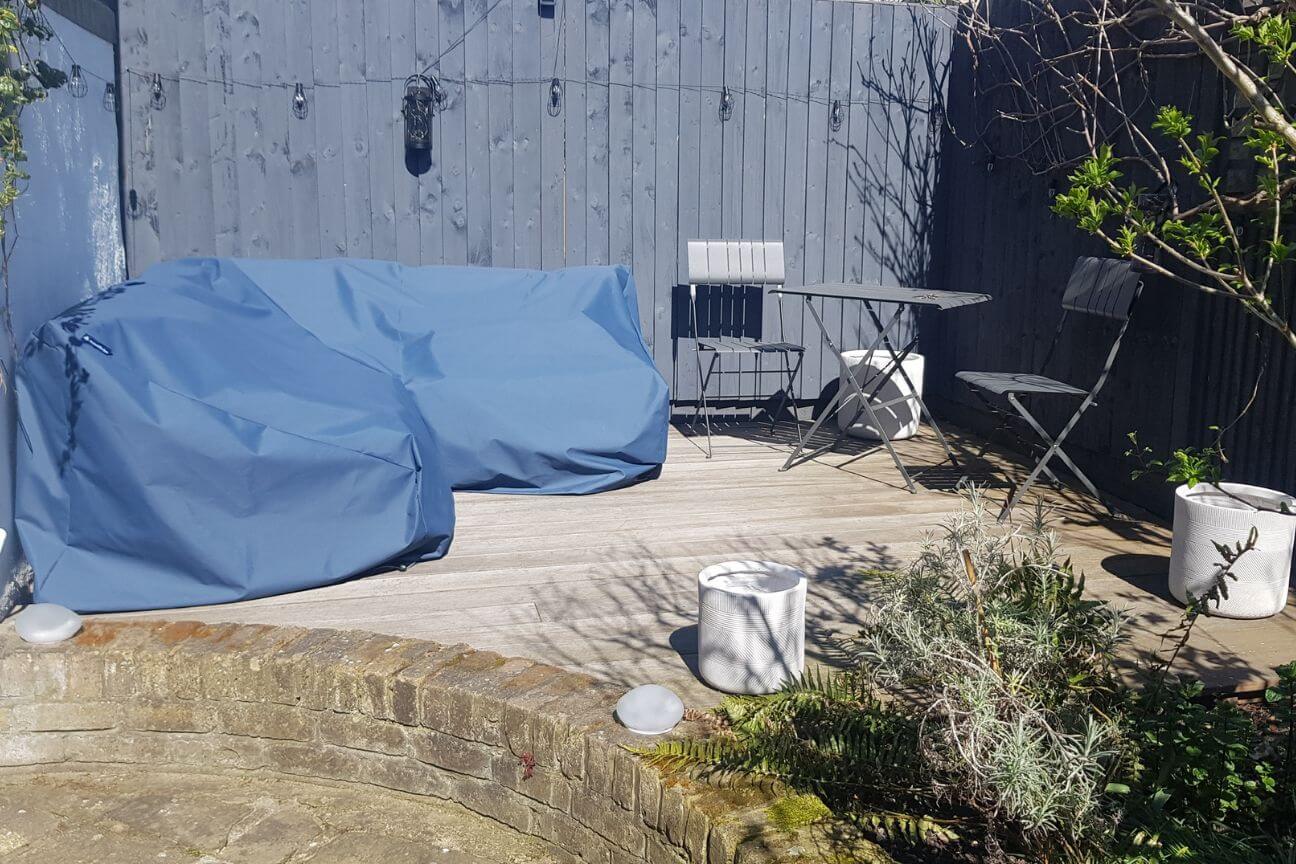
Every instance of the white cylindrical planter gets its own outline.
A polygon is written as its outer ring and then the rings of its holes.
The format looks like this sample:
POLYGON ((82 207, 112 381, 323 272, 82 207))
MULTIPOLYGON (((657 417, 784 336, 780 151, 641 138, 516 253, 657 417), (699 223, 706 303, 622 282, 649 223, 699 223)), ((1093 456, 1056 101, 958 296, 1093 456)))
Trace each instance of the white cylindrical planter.
MULTIPOLYGON (((921 415, 918 399, 913 398, 914 393, 898 370, 875 397, 874 405, 894 403, 886 407, 875 407, 875 411, 888 437, 892 440, 908 439, 917 433, 921 415)), ((879 436, 866 412, 861 411, 848 430, 847 425, 860 401, 847 380, 844 372, 839 372, 839 379, 843 394, 843 401, 838 412, 838 428, 854 437, 877 440, 879 436)), ((870 360, 868 350, 842 351, 842 357, 867 394, 872 388, 864 382, 871 375, 886 368, 892 359, 888 351, 875 350, 870 360)), ((902 367, 920 398, 923 392, 924 356, 912 352, 903 360, 902 367)))
POLYGON ((701 677, 713 688, 732 693, 759 694, 775 692, 786 682, 800 677, 804 669, 804 621, 807 581, 803 571, 768 561, 730 561, 708 567, 699 573, 699 664, 701 677))
POLYGON ((1176 489, 1169 581, 1170 592, 1183 603, 1191 597, 1201 597, 1215 585, 1225 563, 1215 544, 1231 546, 1245 542, 1253 526, 1258 532, 1256 547, 1239 558, 1225 582, 1228 596, 1209 606, 1209 614, 1235 618, 1264 618, 1278 613, 1286 606, 1296 529, 1296 516, 1266 511, 1277 510, 1285 503, 1296 512, 1296 498, 1268 489, 1236 483, 1198 484, 1191 489, 1183 484, 1176 489))

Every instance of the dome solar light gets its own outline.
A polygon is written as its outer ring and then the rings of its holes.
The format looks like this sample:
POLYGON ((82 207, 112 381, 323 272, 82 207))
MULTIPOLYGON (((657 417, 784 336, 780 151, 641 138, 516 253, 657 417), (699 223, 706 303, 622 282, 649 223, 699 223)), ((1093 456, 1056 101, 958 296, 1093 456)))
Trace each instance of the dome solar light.
POLYGON ((15 629, 20 638, 29 643, 38 644, 50 644, 63 641, 75 635, 82 628, 82 619, 74 612, 60 605, 45 603, 38 603, 27 606, 15 618, 15 629))
POLYGON ((87 95, 88 90, 88 86, 86 81, 82 74, 82 68, 79 64, 73 63, 68 81, 68 88, 69 92, 73 97, 78 99, 83 98, 87 95))
POLYGON ((632 732, 643 735, 659 735, 670 731, 683 719, 684 707, 682 700, 671 689, 655 684, 647 684, 632 689, 619 700, 616 707, 616 716, 619 722, 632 732))

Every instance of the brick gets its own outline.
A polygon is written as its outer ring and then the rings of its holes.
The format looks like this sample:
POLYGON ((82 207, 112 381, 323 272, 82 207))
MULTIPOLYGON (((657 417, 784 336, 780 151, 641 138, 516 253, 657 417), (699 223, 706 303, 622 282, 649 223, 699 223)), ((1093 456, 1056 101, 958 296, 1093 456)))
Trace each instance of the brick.
POLYGON ((182 732, 210 732, 216 728, 215 708, 211 703, 196 701, 145 700, 141 699, 128 702, 123 706, 124 724, 127 728, 139 731, 182 732))
POLYGON ((217 728, 225 734, 268 739, 304 742, 312 741, 317 737, 318 713, 294 706, 269 703, 241 702, 231 702, 220 705, 216 712, 217 728))
POLYGON ((659 825, 661 802, 662 782, 660 776, 653 767, 641 764, 636 777, 639 788, 637 797, 638 807, 638 814, 641 824, 650 829, 656 829, 659 825))
POLYGON ((610 843, 627 850, 636 852, 642 850, 643 835, 633 820, 627 818, 625 811, 607 799, 600 796, 579 793, 573 796, 571 814, 578 822, 594 831, 610 843))
POLYGON ((492 775, 492 761, 496 751, 477 742, 466 741, 436 730, 428 729, 410 729, 408 739, 411 755, 419 761, 456 773, 484 779, 492 775))
POLYGON ((491 766, 490 778, 500 785, 513 790, 557 810, 568 812, 572 806, 573 792, 570 782, 554 769, 534 765, 529 773, 522 758, 508 751, 495 753, 491 766))
POLYGON ((348 748, 393 755, 405 755, 409 750, 406 727, 397 723, 380 720, 365 715, 339 713, 334 711, 322 711, 318 716, 319 737, 322 742, 348 748))

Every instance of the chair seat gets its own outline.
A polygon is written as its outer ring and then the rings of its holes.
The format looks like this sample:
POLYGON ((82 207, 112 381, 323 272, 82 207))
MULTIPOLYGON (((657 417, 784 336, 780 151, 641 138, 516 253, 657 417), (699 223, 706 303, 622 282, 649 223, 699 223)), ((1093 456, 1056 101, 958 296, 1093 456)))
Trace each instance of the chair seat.
POLYGON ((998 395, 1018 393, 1077 396, 1087 395, 1085 391, 1065 383, 1040 375, 1026 373, 959 371, 955 377, 973 387, 998 395))
POLYGON ((698 349, 702 350, 733 354, 774 353, 800 353, 804 351, 803 346, 785 342, 765 342, 725 337, 702 337, 697 340, 698 349))

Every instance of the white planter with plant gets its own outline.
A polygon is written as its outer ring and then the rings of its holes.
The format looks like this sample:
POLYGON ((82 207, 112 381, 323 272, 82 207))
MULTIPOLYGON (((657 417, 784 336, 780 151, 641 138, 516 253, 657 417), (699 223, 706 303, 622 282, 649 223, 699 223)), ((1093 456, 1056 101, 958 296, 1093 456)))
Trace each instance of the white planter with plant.
POLYGON ((1208 614, 1233 618, 1261 618, 1278 614, 1287 603, 1294 543, 1296 538, 1296 498, 1266 488, 1226 482, 1208 482, 1180 485, 1176 490, 1169 581, 1170 592, 1184 604, 1206 598, 1208 614))

